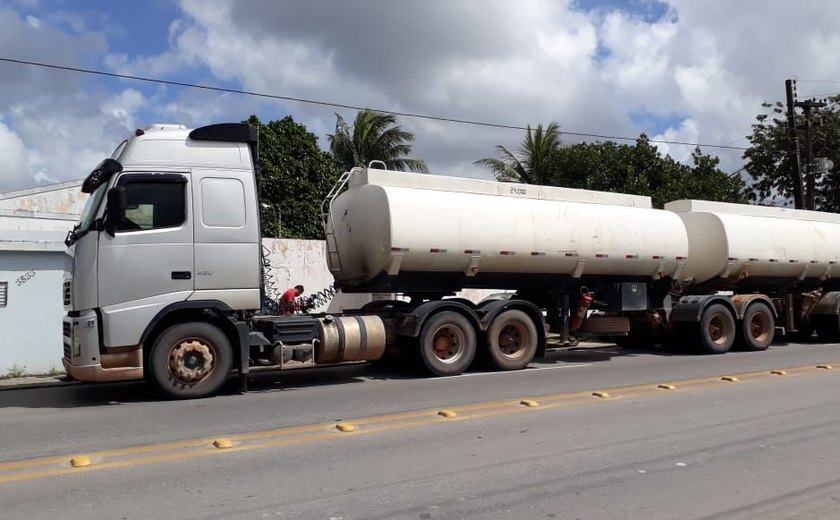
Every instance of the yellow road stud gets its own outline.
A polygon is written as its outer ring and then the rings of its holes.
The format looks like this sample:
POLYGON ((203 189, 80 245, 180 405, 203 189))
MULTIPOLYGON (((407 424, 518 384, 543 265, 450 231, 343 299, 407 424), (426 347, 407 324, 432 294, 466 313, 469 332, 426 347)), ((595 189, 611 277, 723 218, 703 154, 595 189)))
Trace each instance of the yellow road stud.
POLYGON ((602 391, 597 391, 592 393, 592 396, 600 398, 609 398, 610 394, 606 392, 602 391))
POLYGON ((787 375, 787 372, 784 370, 771 370, 770 373, 772 375, 778 375, 780 376, 787 375))
POLYGON ((721 377, 721 381, 730 382, 738 382, 739 380, 737 377, 733 376, 723 376, 725 377, 721 377))
POLYGON ((824 364, 820 364, 815 368, 827 370, 832 370, 833 368, 833 366, 832 365, 824 364))
POLYGON ((521 402, 520 400, 520 405, 528 407, 536 407, 539 405, 537 401, 531 400, 522 400, 521 402))
POLYGON ((335 428, 342 432, 351 432, 355 430, 355 428, 352 424, 346 423, 339 423, 337 424, 336 424, 335 428))
POLYGON ((657 388, 667 390, 676 390, 676 386, 672 384, 659 384, 657 387, 657 388))
POLYGON ((70 462, 72 467, 77 468, 90 466, 92 463, 90 457, 82 455, 84 456, 79 456, 71 458, 70 462))
POLYGON ((441 410, 436 414, 438 415, 445 418, 452 418, 457 417, 458 413, 452 410, 441 410))
POLYGON ((223 439, 216 439, 213 443, 214 446, 219 449, 227 449, 233 447, 233 442, 228 439, 227 439, 221 438, 223 439))

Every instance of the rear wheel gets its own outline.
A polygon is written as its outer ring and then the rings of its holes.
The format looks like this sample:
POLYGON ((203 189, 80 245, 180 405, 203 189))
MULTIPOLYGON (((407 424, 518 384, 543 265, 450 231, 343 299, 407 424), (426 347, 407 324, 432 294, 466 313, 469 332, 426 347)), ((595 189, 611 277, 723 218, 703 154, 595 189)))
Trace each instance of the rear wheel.
POLYGON ((754 303, 748 306, 743 318, 741 325, 741 336, 744 345, 748 350, 757 351, 766 350, 773 341, 775 332, 775 324, 773 315, 770 309, 766 304, 760 303, 754 303))
POLYGON ((233 350, 230 340, 220 329, 208 323, 200 322, 190 322, 169 327, 155 340, 149 357, 148 368, 148 378, 155 388, 170 398, 185 399, 213 396, 226 381, 231 372, 233 363, 233 350))
POLYGON ((470 321, 462 315, 451 311, 445 311, 434 315, 426 321, 422 328, 418 339, 419 345, 419 355, 424 365, 431 374, 438 376, 445 376, 458 375, 468 368, 475 358, 476 350, 476 332, 470 321))
POLYGON ((699 333, 700 338, 700 348, 703 353, 710 354, 722 354, 728 352, 731 348, 735 339, 735 322, 732 314, 726 306, 722 304, 712 304, 705 309, 701 318, 699 333))
POLYGON ((533 360, 539 341, 537 328, 532 319, 524 312, 517 310, 509 310, 501 313, 492 322, 487 332, 487 354, 494 367, 503 370, 515 370, 523 368, 533 360))

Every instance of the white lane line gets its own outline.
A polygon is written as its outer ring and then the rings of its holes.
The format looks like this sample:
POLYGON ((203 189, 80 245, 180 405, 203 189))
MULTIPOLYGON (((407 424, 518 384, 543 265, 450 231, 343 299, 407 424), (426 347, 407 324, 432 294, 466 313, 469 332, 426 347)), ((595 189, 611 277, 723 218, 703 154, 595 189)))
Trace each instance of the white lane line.
POLYGON ((491 372, 480 372, 466 373, 458 375, 421 379, 423 381, 433 381, 445 379, 469 377, 482 376, 494 376, 503 375, 524 374, 535 371, 550 370, 579 367, 592 366, 588 363, 586 364, 577 364, 545 367, 527 368, 522 370, 491 372))

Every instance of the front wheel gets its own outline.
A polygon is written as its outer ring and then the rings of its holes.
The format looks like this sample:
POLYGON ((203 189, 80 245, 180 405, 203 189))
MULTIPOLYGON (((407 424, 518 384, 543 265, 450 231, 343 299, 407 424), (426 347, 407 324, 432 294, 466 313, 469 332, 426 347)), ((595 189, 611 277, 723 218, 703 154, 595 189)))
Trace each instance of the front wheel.
POLYGON ((205 397, 215 395, 226 381, 232 369, 233 361, 233 350, 230 340, 220 329, 208 323, 200 322, 193 322, 171 326, 155 339, 149 358, 148 369, 149 380, 155 388, 170 398, 185 399, 205 397))
POLYGON ((425 322, 418 337, 420 358, 429 372, 436 376, 447 376, 458 375, 468 368, 475 358, 477 346, 475 329, 469 320, 463 315, 450 311, 445 311, 434 315, 425 322))
POLYGON ((525 313, 519 310, 508 310, 498 315, 491 324, 487 332, 487 354, 494 367, 501 370, 515 370, 522 369, 532 361, 537 349, 539 340, 536 326, 531 318, 525 313))

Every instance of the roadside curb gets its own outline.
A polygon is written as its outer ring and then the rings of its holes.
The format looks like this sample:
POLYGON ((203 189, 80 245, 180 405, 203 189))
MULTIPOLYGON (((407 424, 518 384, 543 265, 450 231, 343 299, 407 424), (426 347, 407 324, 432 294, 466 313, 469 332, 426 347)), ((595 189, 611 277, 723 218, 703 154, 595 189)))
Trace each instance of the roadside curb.
POLYGON ((25 377, 0 380, 0 392, 6 391, 39 388, 44 388, 77 385, 79 381, 65 381, 57 377, 47 377, 32 376, 30 377, 25 377))

